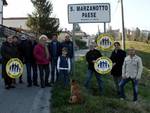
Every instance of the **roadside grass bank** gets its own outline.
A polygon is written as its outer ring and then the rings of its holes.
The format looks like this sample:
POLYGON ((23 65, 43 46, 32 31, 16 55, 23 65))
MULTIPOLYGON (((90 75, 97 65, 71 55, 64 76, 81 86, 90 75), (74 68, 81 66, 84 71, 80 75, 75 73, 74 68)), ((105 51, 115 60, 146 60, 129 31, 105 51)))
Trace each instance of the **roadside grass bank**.
POLYGON ((150 85, 150 59, 149 61, 150 53, 150 45, 145 45, 144 43, 136 42, 128 42, 126 47, 136 47, 138 53, 142 58, 144 66, 144 70, 142 76, 142 77, 139 83, 139 99, 138 103, 135 104, 132 100, 133 91, 132 90, 132 85, 131 83, 127 84, 125 88, 127 99, 128 100, 120 100, 116 93, 113 80, 111 75, 103 75, 102 80, 103 78, 104 88, 104 94, 103 96, 99 96, 99 92, 96 79, 93 74, 93 78, 91 82, 91 87, 89 90, 84 87, 84 83, 86 76, 87 65, 84 57, 82 57, 77 61, 76 62, 76 67, 75 74, 72 78, 77 80, 80 85, 81 91, 84 98, 85 102, 81 104, 77 104, 73 105, 69 104, 68 102, 70 95, 70 87, 64 89, 61 85, 57 84, 53 87, 52 93, 51 108, 52 109, 51 113, 150 113, 150 89, 149 91, 150 85))

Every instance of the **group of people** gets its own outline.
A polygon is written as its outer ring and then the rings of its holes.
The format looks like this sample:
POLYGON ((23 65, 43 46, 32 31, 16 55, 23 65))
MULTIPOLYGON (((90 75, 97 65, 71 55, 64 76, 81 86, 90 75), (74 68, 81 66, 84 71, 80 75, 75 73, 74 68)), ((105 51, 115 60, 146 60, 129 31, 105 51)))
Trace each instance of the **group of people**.
MULTIPOLYGON (((141 58, 137 55, 135 50, 132 46, 128 51, 128 55, 126 57, 126 52, 120 48, 120 44, 119 42, 115 42, 114 45, 115 49, 113 50, 111 55, 110 58, 111 59, 113 64, 111 72, 111 74, 113 77, 115 84, 117 92, 117 93, 120 97, 122 100, 126 98, 124 90, 124 86, 125 86, 127 82, 132 81, 133 87, 133 100, 135 103, 138 99, 138 82, 141 77, 142 72, 143 68, 142 62, 141 58)), ((88 63, 88 69, 86 79, 84 85, 87 88, 89 88, 91 79, 94 72, 97 80, 100 94, 101 96, 103 93, 103 87, 102 76, 98 73, 96 72, 94 68, 94 64, 97 59, 98 58, 102 56, 100 51, 98 49, 97 51, 96 45, 94 42, 91 46, 90 44, 90 49, 87 53, 86 56, 86 60, 88 63)))
MULTIPOLYGON (((16 36, 12 36, 6 37, 6 41, 2 44, 1 48, 2 62, 2 75, 4 79, 5 87, 7 89, 14 88, 15 86, 15 79, 13 79, 7 75, 6 70, 6 65, 8 61, 12 58, 17 58, 21 60, 26 66, 27 74, 27 79, 28 87, 35 86, 39 86, 38 79, 38 74, 40 78, 40 84, 41 88, 47 87, 51 87, 52 83, 53 85, 55 81, 55 73, 56 75, 56 81, 63 81, 63 84, 65 87, 69 85, 69 74, 72 68, 72 61, 74 54, 73 48, 73 44, 68 35, 65 38, 65 42, 64 40, 61 44, 58 40, 57 34, 53 34, 51 38, 51 42, 47 43, 48 38, 46 35, 42 35, 38 38, 38 42, 34 37, 27 38, 23 36, 20 38, 16 36), (49 82, 49 75, 51 79, 49 82), (39 69, 39 74, 38 72, 39 69), (50 73, 51 70, 51 75, 50 73)), ((120 43, 115 41, 114 45, 115 49, 113 50, 111 55, 110 58, 113 62, 113 66, 111 71, 111 75, 112 75, 116 86, 117 92, 121 99, 125 99, 124 87, 128 81, 132 81, 133 87, 134 96, 133 101, 137 101, 138 99, 138 82, 141 77, 142 71, 143 70, 142 61, 140 57, 136 55, 135 49, 133 47, 128 50, 128 54, 126 57, 126 52, 120 48, 120 43)), ((95 76, 98 82, 98 86, 101 96, 103 93, 103 85, 102 76, 98 73, 96 72, 94 68, 94 64, 97 59, 102 56, 101 52, 97 49, 96 50, 97 45, 96 44, 92 44, 91 46, 90 44, 90 49, 86 54, 86 60, 88 63, 88 67, 86 79, 84 85, 87 88, 89 88, 93 73, 95 73, 95 76)), ((23 83, 22 76, 20 76, 19 81, 19 83, 23 83)))
MULTIPOLYGON (((2 43, 1 49, 2 63, 2 77, 4 78, 4 82, 5 86, 6 89, 15 88, 16 80, 7 75, 6 69, 6 65, 8 61, 12 58, 17 58, 21 60, 26 66, 27 80, 27 87, 35 86, 39 87, 40 84, 41 88, 47 87, 51 87, 54 83, 55 82, 61 79, 64 83, 64 87, 65 86, 69 84, 69 74, 72 68, 72 60, 74 55, 73 48, 73 44, 69 36, 65 36, 65 40, 63 42, 59 42, 57 34, 52 34, 51 40, 48 44, 48 38, 46 35, 42 35, 38 38, 32 37, 28 37, 28 38, 24 36, 19 37, 15 36, 10 36, 6 37, 6 41, 2 43), (38 75, 40 79, 39 81, 38 79, 38 75), (55 74, 56 76, 56 81, 55 78, 55 74), (38 72, 39 69, 39 74, 38 72), (51 75, 50 73, 51 70, 51 75)), ((21 75, 20 75, 19 79, 19 83, 23 83, 24 82, 21 75)))

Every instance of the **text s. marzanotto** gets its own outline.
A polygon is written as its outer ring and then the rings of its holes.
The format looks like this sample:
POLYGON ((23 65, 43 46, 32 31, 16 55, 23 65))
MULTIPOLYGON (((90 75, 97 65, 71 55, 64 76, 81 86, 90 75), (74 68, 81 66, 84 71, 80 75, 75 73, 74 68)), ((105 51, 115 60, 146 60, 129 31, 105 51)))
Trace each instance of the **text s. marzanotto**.
POLYGON ((73 9, 75 8, 71 6, 70 9, 70 11, 76 11, 76 12, 80 11, 81 12, 82 10, 82 17, 85 18, 96 18, 96 13, 98 11, 108 11, 109 9, 108 5, 89 5, 91 6, 87 5, 85 5, 81 6, 83 5, 79 6, 77 5, 75 9, 73 9), (95 10, 96 12, 94 12, 95 10))

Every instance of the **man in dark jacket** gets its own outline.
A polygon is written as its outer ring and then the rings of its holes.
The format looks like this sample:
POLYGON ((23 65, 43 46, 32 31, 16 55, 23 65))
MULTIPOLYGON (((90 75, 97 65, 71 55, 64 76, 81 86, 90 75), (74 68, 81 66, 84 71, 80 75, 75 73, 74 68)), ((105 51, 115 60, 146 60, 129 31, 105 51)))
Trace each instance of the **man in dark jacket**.
POLYGON ((66 49, 67 47, 68 52, 67 56, 70 58, 71 64, 71 75, 73 71, 72 68, 73 70, 73 60, 74 54, 73 43, 70 39, 69 35, 67 35, 66 34, 65 39, 61 44, 61 49, 65 47, 66 49))
POLYGON ((66 49, 67 47, 68 53, 69 54, 67 54, 69 58, 71 58, 72 59, 74 55, 73 46, 73 42, 71 41, 69 36, 67 35, 66 34, 65 39, 61 44, 61 49, 65 47, 66 49))
POLYGON ((98 83, 98 86, 100 91, 100 95, 102 95, 103 92, 102 89, 103 86, 102 85, 101 75, 95 71, 94 66, 95 61, 102 56, 99 50, 95 49, 96 45, 95 44, 91 44, 93 45, 90 45, 90 50, 87 52, 86 57, 86 61, 88 62, 88 66, 87 77, 84 85, 85 85, 86 88, 89 88, 89 84, 92 78, 92 75, 94 72, 98 83))
MULTIPOLYGON (((22 62, 23 60, 22 53, 20 47, 21 46, 19 41, 19 37, 15 36, 11 37, 13 38, 13 43, 14 45, 17 49, 17 58, 19 58, 22 62)), ((22 76, 22 74, 19 78, 19 83, 23 83, 22 76)), ((17 82, 15 80, 14 78, 14 82, 17 82)))
POLYGON ((57 64, 57 60, 61 53, 61 49, 60 42, 58 42, 57 37, 58 39, 57 34, 53 34, 52 36, 52 40, 48 46, 49 51, 51 58, 50 56, 51 60, 51 83, 54 84, 55 72, 56 69, 56 81, 58 79, 58 75, 57 64))
POLYGON ((114 81, 116 86, 117 92, 119 95, 119 83, 121 79, 122 73, 122 67, 124 60, 126 56, 126 52, 120 49, 120 43, 119 42, 115 42, 114 44, 115 48, 111 55, 110 59, 111 59, 113 63, 113 67, 111 71, 111 73, 113 76, 114 81))
POLYGON ((12 58, 16 58, 17 56, 17 48, 13 45, 13 41, 12 36, 8 36, 10 37, 6 37, 6 41, 4 42, 3 43, 1 47, 2 62, 2 75, 4 79, 5 87, 7 89, 14 88, 15 87, 12 83, 13 79, 9 77, 7 73, 6 72, 6 65, 8 61, 12 58))
POLYGON ((27 39, 27 37, 23 36, 21 41, 21 49, 23 57, 24 63, 26 64, 27 74, 27 80, 28 84, 27 87, 31 87, 32 85, 32 84, 36 86, 40 86, 38 85, 37 76, 38 76, 37 73, 37 66, 35 62, 35 60, 33 54, 33 50, 36 44, 37 44, 35 40, 33 39, 34 40, 30 39, 27 39), (32 74, 32 70, 33 72, 33 77, 32 74))

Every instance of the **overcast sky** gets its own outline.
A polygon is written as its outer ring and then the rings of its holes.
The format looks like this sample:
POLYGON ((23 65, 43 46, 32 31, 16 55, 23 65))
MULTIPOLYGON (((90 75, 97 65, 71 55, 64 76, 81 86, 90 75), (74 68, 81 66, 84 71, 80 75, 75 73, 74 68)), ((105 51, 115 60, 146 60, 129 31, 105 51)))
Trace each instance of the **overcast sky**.
MULTIPOLYGON (((110 24, 114 29, 122 28, 121 27, 121 14, 120 3, 118 3, 118 0, 50 0, 53 4, 53 15, 51 15, 60 19, 60 27, 62 28, 66 28, 70 30, 72 29, 72 25, 70 24, 68 24, 67 5, 69 4, 80 3, 106 3, 104 2, 110 3, 111 7, 111 23, 107 24, 107 29, 110 24)), ((128 28, 132 29, 136 27, 138 27, 141 29, 145 29, 150 30, 150 13, 149 15, 150 7, 150 0, 123 0, 124 2, 124 7, 125 23, 125 27, 128 28)), ((26 17, 28 13, 31 14, 33 10, 34 9, 30 0, 7 0, 8 4, 8 6, 5 6, 4 9, 4 17, 26 17)), ((94 34, 97 33, 98 29, 98 25, 100 26, 100 30, 103 31, 103 24, 98 23, 94 24, 93 23, 87 24, 80 24, 82 30, 90 34, 94 34)))

